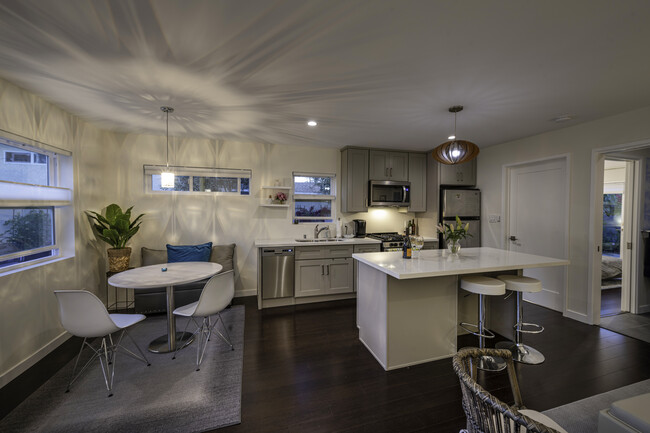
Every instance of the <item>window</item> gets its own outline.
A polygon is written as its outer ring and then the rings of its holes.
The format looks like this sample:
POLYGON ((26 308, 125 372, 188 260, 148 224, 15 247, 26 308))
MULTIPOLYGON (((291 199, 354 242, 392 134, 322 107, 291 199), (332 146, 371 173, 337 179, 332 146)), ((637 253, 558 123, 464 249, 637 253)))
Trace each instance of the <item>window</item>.
POLYGON ((188 167, 168 167, 174 174, 174 188, 165 188, 161 187, 161 172, 167 169, 166 166, 145 165, 144 170, 146 187, 148 192, 162 192, 201 193, 219 195, 227 195, 246 196, 250 195, 250 184, 251 170, 245 169, 230 169, 210 168, 188 167))
POLYGON ((294 215, 294 223, 306 223, 333 222, 335 217, 335 174, 293 173, 294 215))
POLYGON ((65 166, 71 168, 69 154, 63 151, 59 154, 53 151, 32 147, 22 142, 0 137, 0 150, 4 155, 4 159, 0 160, 0 256, 0 272, 38 262, 43 262, 61 255, 61 247, 60 238, 70 238, 61 235, 65 227, 72 233, 73 221, 71 206, 71 189, 58 187, 61 161, 66 160, 65 166))
POLYGON ((18 152, 5 150, 4 155, 5 156, 4 161, 6 163, 29 164, 47 164, 49 159, 48 155, 43 154, 34 152, 26 152, 22 151, 18 152))

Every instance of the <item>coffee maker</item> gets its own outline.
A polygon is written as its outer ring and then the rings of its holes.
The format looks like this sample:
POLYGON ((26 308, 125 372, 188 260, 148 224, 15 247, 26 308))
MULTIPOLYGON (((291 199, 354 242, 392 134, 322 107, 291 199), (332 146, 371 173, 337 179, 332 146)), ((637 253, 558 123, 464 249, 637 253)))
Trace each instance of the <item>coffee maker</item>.
POLYGON ((354 229, 355 237, 358 238, 364 238, 366 235, 366 221, 362 219, 354 219, 353 221, 354 225, 354 229))

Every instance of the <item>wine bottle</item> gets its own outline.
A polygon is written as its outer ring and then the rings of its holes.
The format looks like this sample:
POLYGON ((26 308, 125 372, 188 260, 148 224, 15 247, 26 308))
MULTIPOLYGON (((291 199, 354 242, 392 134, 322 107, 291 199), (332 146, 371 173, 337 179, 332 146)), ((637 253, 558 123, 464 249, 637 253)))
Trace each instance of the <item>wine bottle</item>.
POLYGON ((406 259, 411 259, 412 255, 412 247, 410 242, 410 238, 407 234, 404 239, 403 248, 402 246, 403 252, 403 258, 406 259))

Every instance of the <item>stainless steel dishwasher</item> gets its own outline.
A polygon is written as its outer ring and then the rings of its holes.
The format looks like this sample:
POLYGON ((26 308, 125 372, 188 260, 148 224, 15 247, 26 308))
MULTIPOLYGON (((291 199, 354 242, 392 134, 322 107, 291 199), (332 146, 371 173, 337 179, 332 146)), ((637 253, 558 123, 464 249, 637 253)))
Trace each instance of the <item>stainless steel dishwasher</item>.
POLYGON ((262 299, 273 299, 277 298, 290 297, 294 295, 294 248, 263 248, 262 253, 262 299))

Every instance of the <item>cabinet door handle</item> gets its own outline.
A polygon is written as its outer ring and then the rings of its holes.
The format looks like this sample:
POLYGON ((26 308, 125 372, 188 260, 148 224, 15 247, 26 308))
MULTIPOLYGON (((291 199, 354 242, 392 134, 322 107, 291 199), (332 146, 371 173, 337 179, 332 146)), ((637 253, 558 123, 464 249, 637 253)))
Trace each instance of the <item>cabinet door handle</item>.
POLYGON ((390 177, 394 176, 392 174, 392 166, 390 169, 390 177))
POLYGON ((385 176, 387 177, 389 176, 388 172, 389 174, 388 168, 385 168, 385 176))
POLYGON ((327 269, 327 274, 325 275, 329 275, 330 273, 329 265, 326 265, 327 269))
POLYGON ((324 265, 321 265, 321 275, 324 275, 324 265))

